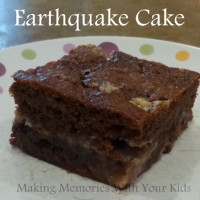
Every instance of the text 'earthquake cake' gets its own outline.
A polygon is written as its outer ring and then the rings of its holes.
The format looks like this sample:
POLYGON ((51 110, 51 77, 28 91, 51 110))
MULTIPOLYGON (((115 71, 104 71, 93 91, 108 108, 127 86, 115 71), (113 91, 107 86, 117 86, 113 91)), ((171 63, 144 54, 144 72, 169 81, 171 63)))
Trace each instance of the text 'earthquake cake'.
POLYGON ((170 68, 162 64, 139 59, 118 51, 112 53, 111 58, 107 60, 101 49, 92 45, 78 47, 56 62, 52 62, 41 67, 24 71, 20 70, 13 75, 15 81, 9 89, 17 105, 15 121, 13 125, 10 143, 35 157, 81 175, 122 189, 127 187, 143 172, 159 159, 162 153, 169 153, 173 144, 192 118, 192 109, 196 95, 200 77, 199 73, 177 68, 170 68))

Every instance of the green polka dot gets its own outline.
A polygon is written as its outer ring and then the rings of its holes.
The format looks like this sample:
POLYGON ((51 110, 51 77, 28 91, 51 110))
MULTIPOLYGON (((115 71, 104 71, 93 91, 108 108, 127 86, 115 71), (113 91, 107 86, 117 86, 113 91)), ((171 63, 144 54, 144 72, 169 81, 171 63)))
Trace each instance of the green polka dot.
POLYGON ((148 44, 145 44, 141 46, 139 50, 141 54, 145 55, 149 55, 153 54, 154 50, 154 47, 152 45, 148 44))
POLYGON ((34 50, 28 49, 24 49, 26 50, 23 50, 21 54, 23 58, 30 60, 32 60, 36 58, 36 52, 34 50))

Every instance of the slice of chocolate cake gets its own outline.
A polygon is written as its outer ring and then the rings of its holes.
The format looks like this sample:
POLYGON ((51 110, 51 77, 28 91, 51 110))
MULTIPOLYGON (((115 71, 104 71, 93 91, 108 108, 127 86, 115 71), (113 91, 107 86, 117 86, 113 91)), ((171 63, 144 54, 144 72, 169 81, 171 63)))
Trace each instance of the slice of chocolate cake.
POLYGON ((35 69, 16 72, 13 77, 15 81, 9 89, 17 104, 16 117, 13 125, 10 143, 19 148, 30 155, 61 167, 70 171, 119 188, 124 188, 130 185, 136 178, 140 174, 146 170, 165 153, 169 152, 174 142, 184 129, 192 118, 192 110, 199 82, 200 75, 195 72, 177 68, 170 68, 162 64, 139 59, 121 52, 114 52, 108 61, 102 51, 95 46, 89 45, 87 46, 80 46, 70 52, 70 54, 57 61, 35 69))

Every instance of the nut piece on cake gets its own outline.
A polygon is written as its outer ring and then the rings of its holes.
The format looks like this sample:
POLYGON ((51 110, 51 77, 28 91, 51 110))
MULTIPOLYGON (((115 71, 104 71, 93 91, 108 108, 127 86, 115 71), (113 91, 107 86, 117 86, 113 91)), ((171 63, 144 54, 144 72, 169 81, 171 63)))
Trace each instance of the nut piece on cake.
POLYGON ((92 45, 87 46, 80 46, 73 50, 66 56, 55 62, 39 67, 25 71, 20 70, 13 75, 14 82, 10 88, 10 92, 14 98, 17 105, 16 116, 13 126, 10 143, 35 157, 61 167, 67 170, 122 189, 128 187, 141 173, 145 171, 165 153, 169 152, 173 144, 192 118, 192 110, 199 82, 200 75, 193 71, 170 68, 162 64, 139 59, 119 51, 112 54, 108 61, 104 55, 101 49, 92 45))

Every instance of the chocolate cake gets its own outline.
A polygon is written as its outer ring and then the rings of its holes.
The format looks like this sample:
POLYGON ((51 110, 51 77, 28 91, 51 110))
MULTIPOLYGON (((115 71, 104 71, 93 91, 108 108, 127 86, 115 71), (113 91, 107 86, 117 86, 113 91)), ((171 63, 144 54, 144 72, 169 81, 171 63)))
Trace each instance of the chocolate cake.
POLYGON ((25 71, 20 70, 13 75, 14 82, 10 88, 10 92, 14 98, 17 105, 16 116, 14 121, 10 143, 27 153, 35 157, 63 168, 69 171, 122 189, 128 187, 140 174, 146 170, 165 153, 170 152, 173 144, 192 118, 192 109, 196 95, 200 77, 199 73, 183 69, 168 67, 160 63, 138 59, 119 51, 113 52, 109 60, 107 59, 101 49, 92 45, 78 47, 59 60, 36 68, 25 71))

